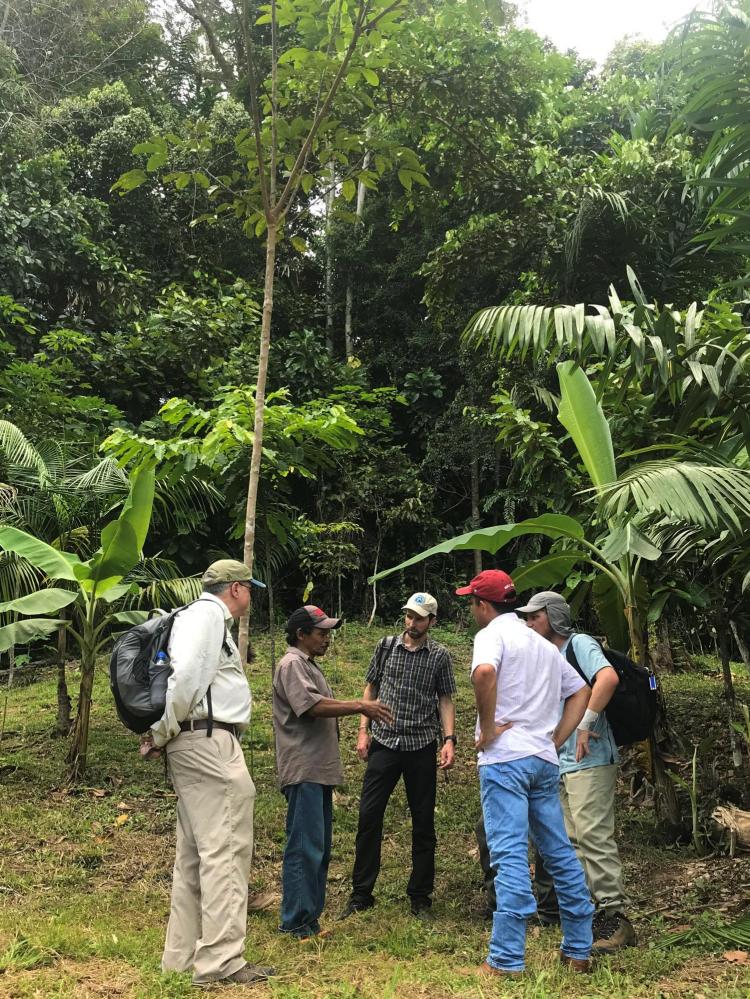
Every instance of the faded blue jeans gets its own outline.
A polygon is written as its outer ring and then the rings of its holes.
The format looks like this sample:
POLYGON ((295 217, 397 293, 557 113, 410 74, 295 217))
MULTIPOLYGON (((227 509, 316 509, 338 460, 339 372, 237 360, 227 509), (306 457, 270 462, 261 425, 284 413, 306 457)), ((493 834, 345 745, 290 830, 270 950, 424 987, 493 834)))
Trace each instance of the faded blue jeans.
POLYGON ((561 952, 567 956, 578 959, 589 958, 592 944, 592 918, 594 910, 581 865, 566 833, 559 796, 559 768, 535 755, 510 762, 479 766, 480 787, 485 826, 492 867, 498 872, 495 881, 498 904, 494 915, 488 962, 492 967, 512 971, 524 970, 525 964, 526 921, 536 912, 536 903, 532 892, 528 862, 528 839, 530 835, 542 856, 545 867, 553 879, 558 898, 563 933, 561 952))
POLYGON ((324 907, 332 837, 332 787, 312 782, 284 786, 283 791, 288 803, 286 823, 286 843, 283 860, 282 875, 281 931, 300 937, 313 936, 320 932, 319 919, 324 907))

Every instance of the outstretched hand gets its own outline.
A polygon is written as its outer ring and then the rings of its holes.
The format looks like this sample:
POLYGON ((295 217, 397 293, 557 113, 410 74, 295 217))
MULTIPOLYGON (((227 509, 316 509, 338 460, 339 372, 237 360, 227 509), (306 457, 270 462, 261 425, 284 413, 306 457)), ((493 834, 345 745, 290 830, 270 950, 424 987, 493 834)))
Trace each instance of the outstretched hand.
POLYGON ((370 701, 368 700, 363 702, 361 713, 370 719, 381 723, 387 725, 393 724, 394 719, 390 708, 378 700, 370 701))

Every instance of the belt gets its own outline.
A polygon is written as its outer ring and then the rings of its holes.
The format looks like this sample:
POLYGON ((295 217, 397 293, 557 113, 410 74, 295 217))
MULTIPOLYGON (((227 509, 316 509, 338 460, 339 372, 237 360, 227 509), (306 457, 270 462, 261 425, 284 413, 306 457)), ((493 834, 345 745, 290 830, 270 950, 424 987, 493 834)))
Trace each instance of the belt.
POLYGON ((239 738, 238 728, 236 725, 214 720, 211 724, 208 719, 196 720, 191 719, 180 723, 180 732, 199 730, 207 730, 210 724, 213 729, 218 729, 231 732, 237 738, 239 738))

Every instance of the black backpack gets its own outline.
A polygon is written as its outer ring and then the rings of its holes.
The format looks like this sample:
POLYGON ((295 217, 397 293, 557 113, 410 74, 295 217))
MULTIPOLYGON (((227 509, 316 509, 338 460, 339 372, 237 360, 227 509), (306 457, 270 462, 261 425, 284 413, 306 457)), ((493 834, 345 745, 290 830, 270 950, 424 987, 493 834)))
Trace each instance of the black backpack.
MULTIPOLYGON (((110 660, 110 684, 119 718, 126 728, 137 734, 145 733, 164 714, 168 680, 172 670, 167 653, 168 644, 176 615, 193 604, 187 604, 167 614, 161 614, 131 628, 119 637, 114 646, 110 660), (165 654, 157 659, 160 652, 165 654)), ((211 719, 210 688, 207 692, 209 707, 209 722, 211 719)), ((222 648, 228 648, 226 628, 222 648)))
MULTIPOLYGON (((601 646, 605 658, 618 674, 619 682, 604 712, 612 730, 615 743, 620 747, 646 740, 653 732, 657 710, 657 679, 651 670, 634 662, 624 653, 601 646)), ((571 638, 566 649, 567 660, 589 687, 593 686, 579 666, 571 638)))

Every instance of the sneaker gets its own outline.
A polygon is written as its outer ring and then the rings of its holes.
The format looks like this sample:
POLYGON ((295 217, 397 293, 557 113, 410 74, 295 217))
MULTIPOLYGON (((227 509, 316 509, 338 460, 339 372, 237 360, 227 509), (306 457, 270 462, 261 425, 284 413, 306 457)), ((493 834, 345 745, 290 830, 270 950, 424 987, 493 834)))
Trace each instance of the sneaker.
POLYGON ((264 981, 276 974, 275 968, 269 967, 265 967, 257 966, 246 963, 245 965, 232 974, 223 978, 211 980, 204 982, 198 982, 194 981, 194 985, 202 989, 210 989, 216 986, 241 985, 252 984, 264 981))
POLYGON ((419 919, 428 920, 432 917, 431 904, 430 900, 413 899, 410 904, 411 915, 419 919))
POLYGON ((594 939, 592 953, 599 954, 610 954, 632 946, 636 946, 636 936, 633 926, 623 913, 597 913, 592 926, 594 939))
POLYGON ((339 921, 344 920, 356 913, 365 911, 374 907, 374 902, 366 903, 350 899, 343 911, 337 917, 339 921))

